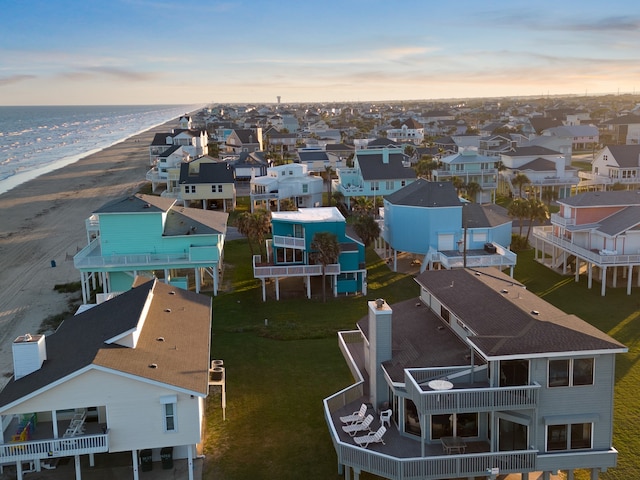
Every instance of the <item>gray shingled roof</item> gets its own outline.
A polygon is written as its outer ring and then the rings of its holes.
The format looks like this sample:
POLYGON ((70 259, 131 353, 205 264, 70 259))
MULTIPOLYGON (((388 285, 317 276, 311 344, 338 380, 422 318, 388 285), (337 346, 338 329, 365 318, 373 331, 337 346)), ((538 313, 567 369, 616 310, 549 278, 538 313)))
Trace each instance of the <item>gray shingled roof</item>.
POLYGON ((566 198, 557 200, 559 203, 574 207, 612 206, 623 206, 640 205, 640 191, 596 191, 592 192, 587 192, 566 198))
POLYGON ((432 293, 471 330, 470 341, 487 357, 504 357, 561 354, 565 352, 626 351, 624 345, 574 315, 567 314, 536 296, 510 277, 496 269, 490 268, 477 272, 470 269, 460 269, 425 271, 416 278, 417 282, 432 293))
POLYGON ((517 147, 511 151, 504 154, 512 157, 521 156, 546 155, 560 155, 560 152, 552 150, 548 148, 540 146, 534 145, 536 146, 523 146, 517 147))
POLYGON ((205 235, 226 234, 228 213, 218 211, 184 207, 178 207, 170 210, 167 214, 163 234, 164 237, 187 235, 205 235))
POLYGON ((121 197, 105 204, 93 212, 97 214, 114 213, 135 213, 164 212, 168 211, 175 202, 175 199, 166 198, 153 195, 139 194, 129 196, 121 197))
POLYGON ((600 221, 597 230, 605 234, 613 237, 631 229, 637 229, 638 225, 640 225, 640 206, 636 205, 627 207, 616 213, 600 221))
POLYGON ((505 208, 495 204, 488 204, 482 205, 475 203, 465 203, 462 213, 462 223, 470 228, 489 228, 513 222, 512 221, 505 208))
POLYGON ((389 153, 389 163, 383 163, 383 153, 374 155, 366 155, 358 160, 358 164, 364 180, 367 181, 401 179, 412 179, 416 178, 416 173, 412 168, 403 166, 404 154, 398 153, 389 153))
POLYGON ((0 406, 4 406, 47 387, 91 365, 161 383, 198 394, 206 395, 208 390, 208 372, 210 356, 211 302, 210 297, 177 288, 155 280, 142 284, 110 300, 65 320, 54 334, 45 337, 47 358, 40 369, 16 381, 11 380, 0 394, 0 406), (139 322, 149 299, 150 303, 140 334, 136 348, 129 348, 105 342, 140 326, 139 322), (158 368, 150 368, 149 364, 156 364, 158 368), (165 341, 158 341, 161 336, 165 341))
POLYGON ((198 169, 197 173, 190 173, 188 163, 181 164, 179 184, 209 184, 216 183, 225 184, 229 183, 233 184, 235 180, 234 170, 226 162, 201 162, 198 169))
POLYGON ((431 182, 420 178, 390 195, 385 196, 385 200, 394 205, 402 205, 420 207, 446 207, 457 206, 462 207, 456 191, 451 182, 431 182))
POLYGON ((636 168, 640 166, 640 145, 612 145, 607 147, 614 159, 621 168, 636 168))
POLYGON ((542 171, 556 171, 556 164, 552 161, 545 159, 541 158, 537 158, 533 160, 522 165, 515 170, 521 170, 542 171))

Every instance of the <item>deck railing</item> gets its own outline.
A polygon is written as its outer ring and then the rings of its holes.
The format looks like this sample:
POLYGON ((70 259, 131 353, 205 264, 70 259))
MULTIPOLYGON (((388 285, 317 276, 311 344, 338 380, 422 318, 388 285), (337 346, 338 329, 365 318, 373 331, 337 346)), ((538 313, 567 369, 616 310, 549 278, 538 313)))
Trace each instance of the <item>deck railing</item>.
MULTIPOLYGON (((514 266, 517 261, 517 255, 513 252, 499 245, 495 244, 496 249, 496 253, 487 255, 474 255, 468 250, 466 256, 466 267, 473 268, 489 267, 493 266, 498 267, 514 266)), ((437 251, 436 258, 446 269, 460 267, 465 264, 465 257, 464 252, 456 256, 447 256, 437 251)))
POLYGON ((12 443, 0 445, 0 464, 19 461, 29 461, 37 459, 44 459, 87 454, 108 452, 108 433, 103 434, 83 435, 74 437, 12 443))
MULTIPOLYGON (((173 254, 167 253, 165 254, 157 253, 119 255, 102 255, 100 238, 96 238, 88 245, 78 252, 74 257, 74 266, 79 269, 97 267, 121 267, 125 266, 150 268, 156 266, 191 264, 189 263, 200 264, 204 263, 201 258, 192 262, 190 253, 197 252, 198 247, 192 247, 193 252, 178 253, 173 254)), ((213 246, 203 246, 202 249, 211 249, 213 246)), ((211 257, 211 263, 215 262, 217 259, 211 257)))
MULTIPOLYGON (((294 265, 261 265, 261 255, 253 255, 253 269, 255 278, 271 278, 293 276, 302 276, 306 275, 313 276, 317 276, 322 275, 322 265, 304 265, 300 264, 294 265)), ((340 264, 331 264, 326 266, 325 270, 325 274, 330 275, 336 275, 340 273, 340 264)))
POLYGON ((306 248, 305 239, 300 237, 294 237, 278 235, 273 235, 273 245, 279 247, 291 248, 300 249, 304 250, 306 248))
POLYGON ((566 218, 556 213, 552 213, 550 217, 551 219, 551 223, 557 225, 565 227, 567 226, 571 226, 575 225, 576 219, 574 218, 566 218))
POLYGON ((601 255, 588 249, 576 245, 561 237, 554 235, 552 226, 540 226, 532 228, 532 232, 534 237, 549 243, 560 247, 564 250, 593 263, 599 266, 627 265, 640 263, 640 254, 617 254, 601 255))
POLYGON ((486 476, 488 471, 498 467, 501 474, 514 473, 534 470, 536 465, 537 450, 506 451, 455 455, 442 455, 401 458, 363 448, 341 441, 333 421, 331 414, 362 396, 362 383, 357 383, 325 399, 323 403, 325 416, 337 455, 338 463, 357 470, 369 472, 382 477, 397 480, 422 479, 424 480, 481 476, 486 476))

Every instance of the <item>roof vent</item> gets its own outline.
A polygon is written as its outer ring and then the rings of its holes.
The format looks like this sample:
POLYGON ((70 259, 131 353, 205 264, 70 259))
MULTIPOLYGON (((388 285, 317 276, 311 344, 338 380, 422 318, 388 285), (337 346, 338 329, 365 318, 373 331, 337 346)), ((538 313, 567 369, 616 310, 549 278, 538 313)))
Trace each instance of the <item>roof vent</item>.
POLYGON ((158 368, 158 365, 156 363, 152 363, 148 365, 149 368, 154 369, 158 368))
POLYGON ((156 341, 160 342, 164 342, 165 341, 164 337, 160 336, 161 337, 157 337, 156 340, 156 341))
POLYGON ((503 289, 502 288, 501 293, 506 294, 509 292, 507 289, 503 289))
POLYGON ((146 203, 144 206, 145 209, 151 208, 151 204, 150 203, 146 203))
POLYGON ((171 313, 171 309, 170 308, 166 308, 164 311, 167 313, 171 313))
POLYGON ((539 315, 539 311, 535 310, 532 310, 531 313, 533 315, 539 315))
POLYGON ((177 293, 175 291, 171 291, 170 290, 169 295, 174 295, 177 293))

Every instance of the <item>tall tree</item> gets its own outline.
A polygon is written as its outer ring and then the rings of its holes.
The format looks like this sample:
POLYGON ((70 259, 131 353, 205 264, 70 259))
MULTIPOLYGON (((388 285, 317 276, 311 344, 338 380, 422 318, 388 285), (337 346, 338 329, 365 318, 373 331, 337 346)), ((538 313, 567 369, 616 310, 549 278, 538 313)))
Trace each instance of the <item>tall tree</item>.
POLYGON ((513 185, 518 187, 519 195, 520 198, 523 198, 522 191, 524 186, 531 183, 530 179, 524 174, 522 173, 518 173, 513 177, 512 182, 513 185))
POLYGON ((451 181, 453 185, 456 190, 457 195, 460 196, 460 190, 464 188, 465 184, 463 179, 457 176, 453 176, 451 180, 451 181))
POLYGON ((324 170, 321 174, 324 183, 327 188, 327 198, 328 206, 332 205, 331 204, 332 181, 333 170, 331 166, 327 165, 324 170))
POLYGON ((483 190, 480 184, 476 182, 469 182, 469 183, 465 185, 465 189, 467 196, 467 198, 471 201, 475 203, 476 201, 476 197, 478 193, 483 191, 483 190))
POLYGON ((372 199, 364 196, 352 197, 352 211, 357 215, 371 215, 374 213, 375 207, 372 199))
POLYGON ((237 228, 239 233, 247 237, 252 257, 254 254, 254 243, 258 248, 258 252, 262 255, 264 241, 271 228, 271 215, 269 211, 264 209, 256 209, 253 213, 247 212, 242 213, 238 218, 237 228))
POLYGON ((340 251, 338 240, 336 235, 330 232, 317 232, 314 236, 311 245, 311 251, 310 256, 315 263, 322 265, 322 275, 323 301, 326 302, 326 266, 337 263, 340 251))
POLYGON ((522 237, 522 232, 524 221, 529 218, 530 214, 530 203, 526 200, 522 198, 515 198, 511 203, 508 208, 508 215, 519 220, 519 236, 522 237))
POLYGON ((536 198, 532 198, 528 200, 529 206, 529 223, 526 238, 528 244, 528 242, 533 224, 536 221, 541 222, 545 222, 549 217, 549 211, 546 204, 540 200, 536 198))
POLYGON ((434 160, 431 155, 423 155, 422 157, 413 168, 418 176, 423 177, 429 180, 433 179, 432 178, 432 172, 437 169, 439 165, 438 161, 434 160))
POLYGON ((354 229, 367 248, 380 234, 380 227, 373 217, 368 215, 360 215, 357 216, 353 225, 354 229))

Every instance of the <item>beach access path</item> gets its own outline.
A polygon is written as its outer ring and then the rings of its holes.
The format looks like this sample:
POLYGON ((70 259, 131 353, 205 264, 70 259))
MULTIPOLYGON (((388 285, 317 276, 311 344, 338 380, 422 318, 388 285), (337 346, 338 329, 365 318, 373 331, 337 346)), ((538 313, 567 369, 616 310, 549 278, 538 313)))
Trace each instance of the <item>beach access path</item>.
POLYGON ((78 295, 58 293, 53 286, 80 281, 80 275, 73 265, 73 256, 87 244, 85 221, 94 211, 110 200, 137 192, 146 181, 144 176, 149 169, 149 146, 155 133, 168 132, 179 125, 175 119, 82 159, 75 163, 36 178, 0 195, 0 389, 8 382, 13 373, 12 343, 15 338, 26 333, 36 334, 45 318, 68 311, 70 298, 78 295))

